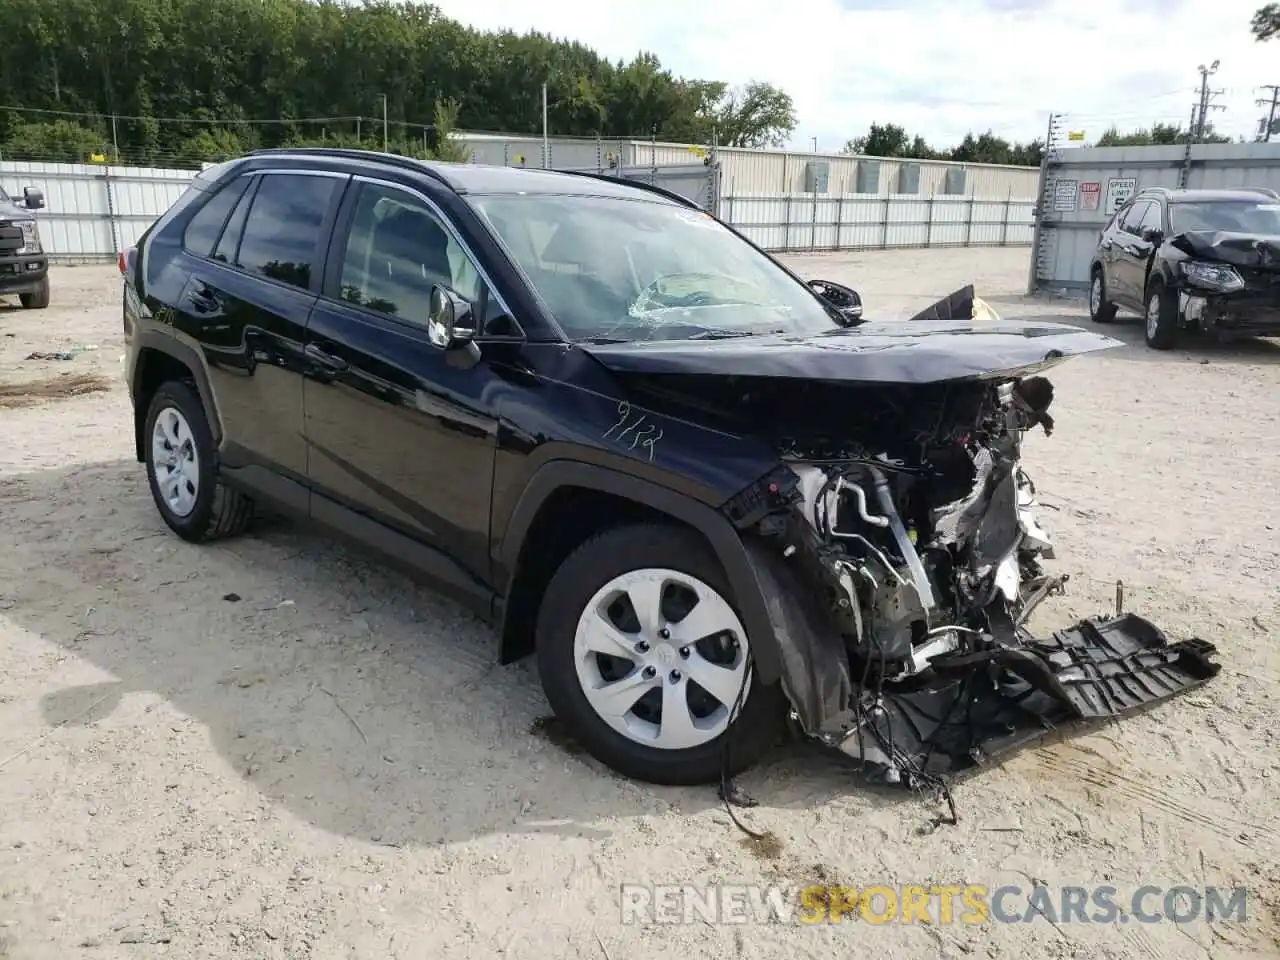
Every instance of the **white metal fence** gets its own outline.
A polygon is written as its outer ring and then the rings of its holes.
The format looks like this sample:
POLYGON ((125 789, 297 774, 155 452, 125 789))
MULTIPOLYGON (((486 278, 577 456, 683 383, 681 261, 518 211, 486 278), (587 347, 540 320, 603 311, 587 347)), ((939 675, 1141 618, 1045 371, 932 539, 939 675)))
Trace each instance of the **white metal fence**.
POLYGON ((25 185, 42 189, 47 206, 37 214, 43 246, 52 259, 72 262, 109 259, 135 243, 144 230, 182 194, 196 171, 171 169, 7 161, 0 163, 0 185, 12 196, 20 196, 25 185))
POLYGON ((810 193, 784 196, 722 196, 719 215, 758 245, 770 250, 792 252, 810 250, 877 249, 911 247, 1002 245, 1029 245, 1032 240, 1034 199, 995 199, 942 195, 923 197, 912 194, 816 196, 810 193))
MULTIPOLYGON (((762 248, 776 251, 841 250, 980 245, 1026 245, 1032 242, 1034 200, 1010 196, 994 198, 954 195, 882 194, 813 194, 726 196, 721 193, 710 206, 762 248)), ((55 262, 108 260, 135 243, 146 227, 178 198, 195 173, 191 170, 0 161, 0 184, 12 195, 21 196, 23 186, 35 186, 44 192, 47 207, 38 214, 44 246, 55 262)), ((692 182, 717 182, 711 172, 698 163, 688 165, 692 182)), ((690 195, 683 182, 664 183, 668 174, 681 174, 681 169, 662 166, 663 184, 690 195)), ((650 180, 645 167, 636 178, 650 180)))

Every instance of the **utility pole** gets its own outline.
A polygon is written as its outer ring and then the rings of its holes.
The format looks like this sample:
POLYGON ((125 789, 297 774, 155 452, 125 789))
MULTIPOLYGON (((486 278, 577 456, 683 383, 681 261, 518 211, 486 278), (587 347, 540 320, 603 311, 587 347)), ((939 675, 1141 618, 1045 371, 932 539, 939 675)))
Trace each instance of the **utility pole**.
POLYGON ((387 94, 381 94, 382 108, 383 130, 383 153, 389 152, 388 147, 388 131, 387 108, 387 94))
POLYGON ((541 97, 542 101, 543 152, 543 169, 550 168, 549 128, 548 121, 548 102, 547 85, 544 81, 542 85, 541 97))
POLYGON ((1211 99, 1222 94, 1223 90, 1210 90, 1208 84, 1208 78, 1217 72, 1220 64, 1220 60, 1214 60, 1210 66, 1199 65, 1198 69, 1201 75, 1201 83, 1198 107, 1194 122, 1193 138, 1197 141, 1201 141, 1204 137, 1207 124, 1207 114, 1209 109, 1225 109, 1223 106, 1211 104, 1211 99))
POLYGON ((1273 130, 1276 126, 1277 112, 1280 107, 1280 85, 1264 85, 1259 89, 1272 91, 1271 100, 1259 99, 1255 101, 1256 105, 1268 108, 1268 113, 1260 130, 1260 142, 1270 142, 1273 130))

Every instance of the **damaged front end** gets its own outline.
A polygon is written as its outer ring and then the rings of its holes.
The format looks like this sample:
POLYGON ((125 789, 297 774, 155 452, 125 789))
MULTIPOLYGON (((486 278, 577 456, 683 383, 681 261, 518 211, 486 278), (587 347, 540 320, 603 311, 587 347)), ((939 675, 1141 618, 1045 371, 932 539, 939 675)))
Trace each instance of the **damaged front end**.
POLYGON ((802 731, 870 766, 873 779, 919 787, 1035 738, 1068 721, 1112 717, 1197 686, 1217 673, 1212 646, 1197 639, 1174 644, 1152 623, 1132 613, 1093 618, 1040 640, 1026 626, 1040 600, 1062 589, 1067 577, 1047 575, 1040 562, 1054 557, 1051 539, 1036 520, 1036 490, 1020 459, 1023 437, 1034 427, 1051 434, 1053 388, 1045 377, 1013 375, 914 385, 857 384, 757 387, 754 399, 789 408, 789 423, 803 410, 812 428, 780 442, 784 464, 740 503, 735 518, 757 571, 783 658, 782 682, 802 731))
POLYGON ((1191 231, 1175 235, 1167 244, 1184 257, 1173 264, 1174 279, 1179 293, 1179 314, 1185 326, 1221 336, 1239 336, 1280 334, 1280 238, 1214 231, 1191 231))

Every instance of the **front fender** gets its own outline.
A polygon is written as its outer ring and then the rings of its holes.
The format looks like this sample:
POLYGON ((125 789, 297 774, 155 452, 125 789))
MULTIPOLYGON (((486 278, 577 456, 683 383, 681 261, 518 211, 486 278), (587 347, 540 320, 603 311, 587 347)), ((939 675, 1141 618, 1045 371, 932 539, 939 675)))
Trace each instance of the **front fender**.
MULTIPOLYGON (((597 465, 556 459, 541 466, 526 486, 513 511, 500 547, 500 561, 509 574, 505 592, 509 597, 515 581, 525 538, 544 504, 558 490, 568 487, 595 490, 637 502, 692 527, 705 537, 725 569, 739 614, 749 637, 757 674, 763 684, 775 683, 781 672, 781 657, 761 585, 738 532, 723 514, 706 504, 645 479, 597 465)), ((510 605, 504 607, 501 636, 506 636, 510 605)))

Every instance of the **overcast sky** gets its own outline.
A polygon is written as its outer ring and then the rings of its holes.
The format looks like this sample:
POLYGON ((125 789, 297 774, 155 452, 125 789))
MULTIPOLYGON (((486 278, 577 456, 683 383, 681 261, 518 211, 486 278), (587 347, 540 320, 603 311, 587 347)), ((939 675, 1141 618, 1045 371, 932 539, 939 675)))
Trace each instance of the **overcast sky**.
POLYGON ((807 150, 816 136, 821 149, 835 151, 874 121, 896 123, 940 146, 950 146, 971 129, 1025 141, 1044 134, 1049 110, 1068 113, 1068 124, 1093 139, 1114 123, 1125 129, 1161 121, 1186 123, 1199 81, 1198 64, 1222 63, 1210 86, 1225 89, 1211 118, 1224 134, 1253 136, 1257 126, 1259 84, 1280 82, 1280 39, 1257 44, 1248 28, 1260 0, 952 0, 793 0, 623 0, 432 0, 449 16, 482 29, 538 30, 585 43, 612 59, 629 59, 642 49, 651 50, 676 74, 739 83, 755 78, 777 84, 794 96, 799 120, 792 143, 807 150))

